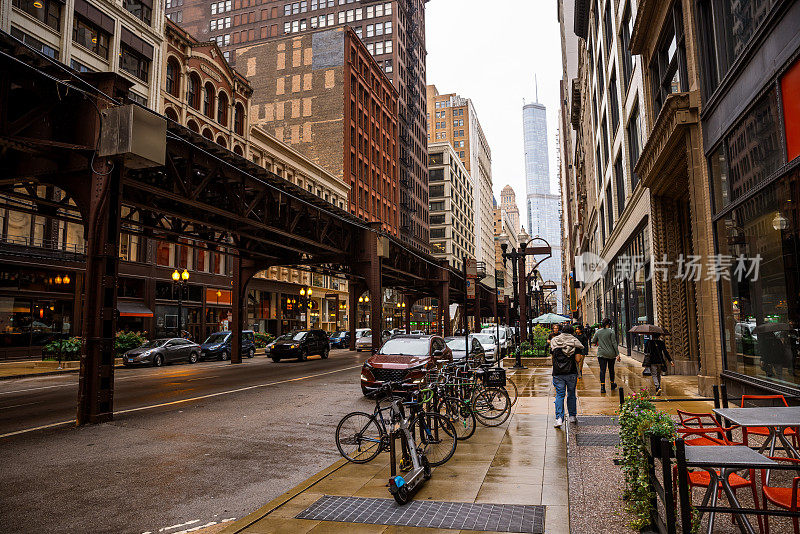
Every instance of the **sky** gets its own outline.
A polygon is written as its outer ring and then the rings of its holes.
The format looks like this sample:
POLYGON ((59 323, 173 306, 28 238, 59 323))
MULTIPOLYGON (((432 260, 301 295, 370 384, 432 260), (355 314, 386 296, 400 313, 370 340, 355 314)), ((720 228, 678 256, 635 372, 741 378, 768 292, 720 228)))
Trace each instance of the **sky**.
POLYGON ((472 100, 492 154, 493 191, 499 205, 501 189, 509 183, 515 191, 522 223, 528 219, 525 210, 525 192, 522 114, 523 98, 528 103, 536 100, 534 77, 538 80, 538 101, 547 107, 547 125, 549 164, 552 192, 558 193, 557 160, 557 135, 559 88, 561 76, 561 45, 555 0, 432 0, 426 4, 427 83, 435 85, 441 94, 455 93, 472 100))

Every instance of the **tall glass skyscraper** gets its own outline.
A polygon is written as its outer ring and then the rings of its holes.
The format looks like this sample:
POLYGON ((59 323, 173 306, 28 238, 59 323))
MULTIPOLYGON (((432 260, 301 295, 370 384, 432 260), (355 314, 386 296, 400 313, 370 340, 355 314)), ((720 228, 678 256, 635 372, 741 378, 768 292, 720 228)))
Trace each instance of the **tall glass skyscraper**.
POLYGON ((531 237, 541 237, 549 243, 552 249, 552 257, 542 262, 538 269, 545 281, 551 280, 557 284, 558 288, 555 294, 556 312, 567 312, 569 307, 563 304, 561 252, 560 196, 551 192, 550 181, 547 139, 546 108, 539 102, 523 105, 523 119, 526 181, 527 230, 531 237))

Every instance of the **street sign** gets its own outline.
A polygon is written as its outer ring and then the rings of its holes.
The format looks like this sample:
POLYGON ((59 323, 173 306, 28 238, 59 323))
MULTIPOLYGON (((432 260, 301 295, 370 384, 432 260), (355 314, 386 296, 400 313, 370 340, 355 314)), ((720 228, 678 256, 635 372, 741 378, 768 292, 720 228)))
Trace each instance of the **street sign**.
POLYGON ((476 295, 476 277, 468 277, 466 281, 467 287, 467 298, 474 299, 476 295))
POLYGON ((477 261, 473 258, 466 258, 466 263, 467 277, 477 278, 477 261))

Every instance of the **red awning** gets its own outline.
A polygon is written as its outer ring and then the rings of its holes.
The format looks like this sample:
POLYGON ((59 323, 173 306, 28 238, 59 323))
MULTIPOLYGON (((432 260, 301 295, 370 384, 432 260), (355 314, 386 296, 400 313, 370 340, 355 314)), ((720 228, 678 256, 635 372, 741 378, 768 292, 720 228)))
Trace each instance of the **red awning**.
POLYGON ((153 317, 153 312, 143 304, 132 302, 118 302, 117 308, 120 317, 153 317))

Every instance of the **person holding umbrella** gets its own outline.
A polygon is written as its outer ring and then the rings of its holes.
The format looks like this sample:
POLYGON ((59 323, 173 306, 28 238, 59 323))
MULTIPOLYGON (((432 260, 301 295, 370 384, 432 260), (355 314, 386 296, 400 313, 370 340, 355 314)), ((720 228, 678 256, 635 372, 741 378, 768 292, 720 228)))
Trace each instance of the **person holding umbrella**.
POLYGON ((641 366, 650 369, 653 383, 656 391, 655 395, 661 395, 662 391, 661 386, 661 376, 668 360, 674 368, 674 363, 670 355, 667 350, 665 343, 661 338, 661 334, 668 334, 666 330, 658 326, 649 324, 644 324, 635 326, 629 330, 630 333, 649 334, 650 338, 645 343, 644 349, 645 355, 641 366))

